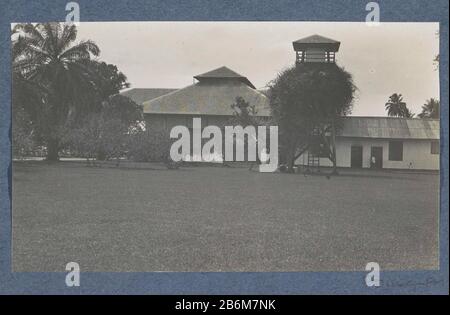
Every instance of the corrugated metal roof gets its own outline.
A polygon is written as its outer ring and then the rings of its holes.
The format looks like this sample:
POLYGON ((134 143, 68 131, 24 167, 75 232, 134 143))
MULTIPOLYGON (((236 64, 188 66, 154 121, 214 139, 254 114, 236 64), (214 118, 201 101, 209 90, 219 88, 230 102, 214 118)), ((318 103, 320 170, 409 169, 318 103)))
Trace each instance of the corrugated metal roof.
POLYGON ((130 98, 135 102, 140 105, 141 105, 146 101, 150 100, 177 90, 178 89, 158 88, 134 88, 127 91, 122 92, 121 95, 126 96, 130 98))
POLYGON ((429 119, 422 119, 412 118, 414 119, 391 117, 356 117, 343 117, 343 126, 339 133, 339 136, 346 137, 371 138, 405 139, 440 139, 440 129, 439 120, 429 119))
MULTIPOLYGON (((269 99, 262 93, 239 81, 207 81, 194 84, 179 90, 175 89, 133 89, 120 94, 131 97, 135 102, 144 106, 144 113, 171 114, 214 115, 233 115, 231 104, 235 103, 236 97, 240 96, 256 108, 259 116, 270 116, 270 110, 269 99)), ((438 140, 440 136, 440 124, 438 119, 428 119, 388 117, 366 117, 350 116, 343 118, 343 125, 337 136, 346 137, 392 139, 421 139, 438 140)))
POLYGON ((233 115, 234 111, 230 106, 235 103, 237 97, 241 97, 246 101, 255 106, 258 116, 270 116, 269 100, 265 95, 242 82, 238 81, 207 81, 200 82, 143 103, 144 109, 144 113, 175 114, 221 115, 233 115))

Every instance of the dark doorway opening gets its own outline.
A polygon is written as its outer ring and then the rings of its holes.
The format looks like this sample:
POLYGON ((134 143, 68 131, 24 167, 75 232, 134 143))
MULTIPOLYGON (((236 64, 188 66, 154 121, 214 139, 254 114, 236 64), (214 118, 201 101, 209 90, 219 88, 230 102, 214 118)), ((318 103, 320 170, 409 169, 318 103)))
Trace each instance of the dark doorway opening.
POLYGON ((371 147, 371 168, 380 169, 383 167, 383 148, 381 147, 371 147))
POLYGON ((351 167, 354 168, 362 168, 363 164, 363 147, 361 146, 351 146, 351 167))

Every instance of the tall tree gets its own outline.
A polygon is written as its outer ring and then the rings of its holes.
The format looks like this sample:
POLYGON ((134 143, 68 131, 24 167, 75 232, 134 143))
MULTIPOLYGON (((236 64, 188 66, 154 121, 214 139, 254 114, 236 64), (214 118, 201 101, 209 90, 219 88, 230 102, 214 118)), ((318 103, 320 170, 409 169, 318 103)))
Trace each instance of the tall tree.
POLYGON ((402 94, 399 94, 395 93, 390 96, 388 101, 385 104, 385 108, 389 116, 394 117, 398 117, 411 118, 415 115, 408 109, 407 104, 403 100, 402 94))
POLYGON ((327 133, 331 135, 329 142, 330 146, 329 153, 335 169, 336 169, 336 154, 334 140, 340 117, 349 114, 352 109, 352 105, 355 89, 351 74, 334 63, 304 63, 290 68, 280 73, 275 80, 270 83, 269 90, 270 104, 275 122, 278 124, 280 137, 280 161, 288 165, 288 170, 292 171, 295 159, 308 149, 314 138, 313 134, 318 130, 325 141, 327 133))
POLYGON ((57 160, 60 147, 61 133, 69 116, 77 116, 81 113, 89 112, 92 108, 101 106, 101 102, 98 101, 102 94, 101 89, 107 79, 101 75, 101 65, 92 58, 99 55, 101 49, 93 42, 88 40, 75 43, 77 32, 76 25, 56 23, 32 24, 17 24, 12 31, 13 79, 13 95, 23 94, 21 80, 32 86, 40 86, 47 93, 41 93, 33 100, 27 100, 15 103, 13 97, 13 107, 34 103, 34 106, 26 105, 27 110, 43 143, 47 148, 47 160, 57 160))
POLYGON ((423 118, 428 118, 439 119, 440 115, 440 101, 436 99, 432 98, 430 98, 422 107, 422 111, 418 116, 418 117, 423 118))

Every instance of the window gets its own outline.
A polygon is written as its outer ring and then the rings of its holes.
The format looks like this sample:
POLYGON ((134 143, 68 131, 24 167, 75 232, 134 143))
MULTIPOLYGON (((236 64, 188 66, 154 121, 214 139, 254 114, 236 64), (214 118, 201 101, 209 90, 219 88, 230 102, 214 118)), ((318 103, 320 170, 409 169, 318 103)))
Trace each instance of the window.
POLYGON ((389 160, 392 161, 402 161, 403 159, 403 142, 401 141, 390 141, 389 144, 389 160))
POLYGON ((440 153, 440 145, 439 141, 432 141, 431 144, 431 154, 439 155, 440 153))

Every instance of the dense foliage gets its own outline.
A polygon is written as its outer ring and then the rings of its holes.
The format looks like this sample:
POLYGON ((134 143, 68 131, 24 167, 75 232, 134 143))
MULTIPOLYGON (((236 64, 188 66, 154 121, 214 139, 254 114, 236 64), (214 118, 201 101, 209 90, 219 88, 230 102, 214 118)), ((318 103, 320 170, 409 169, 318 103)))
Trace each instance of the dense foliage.
POLYGON ((143 119, 142 108, 130 99, 121 95, 116 95, 103 102, 100 110, 91 114, 71 128, 70 133, 67 133, 63 139, 64 146, 69 149, 72 155, 99 160, 118 159, 126 155, 129 139, 133 135, 143 131, 143 119))
MULTIPOLYGON (((63 141, 72 124, 78 125, 80 121, 84 121, 93 113, 97 113, 101 110, 103 102, 123 88, 128 86, 125 75, 119 72, 115 66, 100 62, 96 58, 100 53, 99 47, 92 41, 83 41, 75 43, 77 32, 76 25, 56 23, 16 24, 12 31, 12 52, 13 120, 17 129, 26 130, 34 141, 34 145, 45 145, 48 160, 58 160, 59 151, 63 148, 63 141), (31 130, 18 126, 24 119, 16 119, 16 113, 24 112, 28 120, 25 125, 31 126, 31 130)), ((21 146, 24 142, 18 141, 13 146, 21 146)))
POLYGON ((160 132, 155 132, 150 129, 134 134, 129 138, 127 156, 130 160, 138 162, 165 162, 167 163, 170 159, 170 155, 169 157, 171 142, 166 133, 160 132))
POLYGON ((269 85, 269 97, 273 118, 279 127, 280 141, 280 162, 287 164, 291 170, 299 151, 306 150, 310 143, 312 132, 318 128, 322 130, 324 134, 333 126, 338 125, 337 121, 340 117, 351 113, 355 89, 351 74, 335 64, 331 63, 304 63, 284 70, 269 85))

